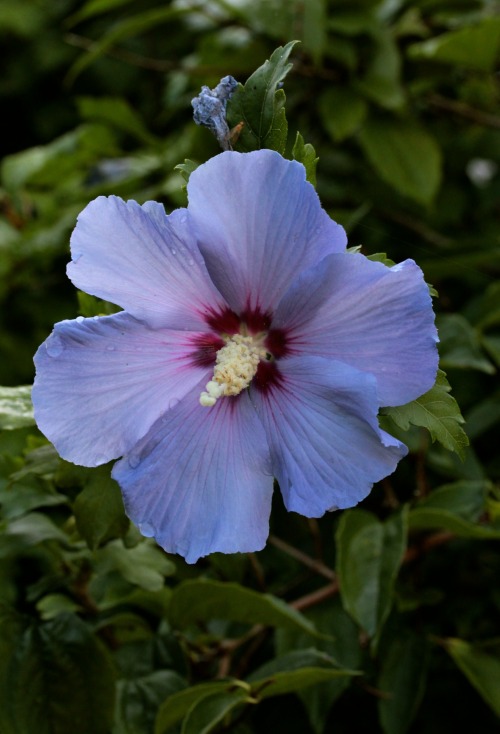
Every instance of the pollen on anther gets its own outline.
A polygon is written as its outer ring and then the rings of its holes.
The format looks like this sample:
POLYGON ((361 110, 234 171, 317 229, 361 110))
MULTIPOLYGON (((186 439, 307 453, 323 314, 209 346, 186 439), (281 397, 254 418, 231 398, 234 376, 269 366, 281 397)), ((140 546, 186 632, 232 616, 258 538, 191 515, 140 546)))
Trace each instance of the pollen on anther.
POLYGON ((207 383, 206 388, 200 395, 200 404, 205 407, 212 407, 221 396, 236 396, 249 386, 257 371, 260 360, 266 358, 266 350, 251 337, 240 334, 235 334, 229 338, 225 345, 217 352, 213 378, 207 383))

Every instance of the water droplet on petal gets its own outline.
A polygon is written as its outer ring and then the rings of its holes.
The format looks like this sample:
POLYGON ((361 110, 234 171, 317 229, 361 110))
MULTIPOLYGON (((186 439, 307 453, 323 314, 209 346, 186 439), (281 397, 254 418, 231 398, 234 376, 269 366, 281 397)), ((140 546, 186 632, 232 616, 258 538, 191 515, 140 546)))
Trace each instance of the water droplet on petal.
POLYGON ((130 468, 134 469, 138 467, 141 462, 141 458, 139 454, 135 453, 133 453, 128 456, 128 463, 130 467, 130 468))
POLYGON ((153 537, 155 533, 155 529, 154 528, 149 522, 143 522, 138 525, 140 531, 143 536, 148 537, 153 537))
POLYGON ((49 356, 54 358, 60 356, 64 350, 64 344, 60 336, 55 335, 50 338, 46 344, 46 349, 49 356))
POLYGON ((80 316, 76 317, 76 322, 78 323, 82 323, 84 321, 84 317, 83 316, 80 316))
POLYGON ((171 248, 171 254, 175 256, 177 251, 173 248, 171 248))
POLYGON ((115 346, 113 344, 109 344, 106 346, 106 350, 109 351, 113 351, 115 350, 115 346))
POLYGON ((195 262, 193 258, 189 258, 187 262, 189 266, 194 266, 195 264, 195 262))

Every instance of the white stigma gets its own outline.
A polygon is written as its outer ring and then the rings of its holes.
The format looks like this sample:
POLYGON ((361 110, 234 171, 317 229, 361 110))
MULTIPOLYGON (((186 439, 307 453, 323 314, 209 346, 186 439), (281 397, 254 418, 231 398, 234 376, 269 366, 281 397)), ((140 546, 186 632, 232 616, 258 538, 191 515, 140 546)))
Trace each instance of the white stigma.
POLYGON ((265 358, 266 352, 260 344, 256 343, 252 337, 236 334, 229 338, 226 344, 217 352, 213 377, 206 385, 206 390, 201 393, 199 400, 201 405, 205 407, 212 407, 221 396, 236 396, 248 387, 256 373, 260 359, 265 358))

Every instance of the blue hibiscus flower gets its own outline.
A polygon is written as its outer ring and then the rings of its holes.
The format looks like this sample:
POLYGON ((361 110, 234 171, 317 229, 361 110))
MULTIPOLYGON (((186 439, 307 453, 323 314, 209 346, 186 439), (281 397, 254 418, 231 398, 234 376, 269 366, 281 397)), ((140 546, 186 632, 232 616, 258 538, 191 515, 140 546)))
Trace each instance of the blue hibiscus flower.
POLYGON ((188 187, 189 205, 166 215, 161 204, 125 202, 116 197, 99 197, 82 211, 71 239, 72 260, 67 272, 76 287, 124 308, 113 316, 62 321, 35 354, 37 373, 32 396, 38 425, 66 460, 92 467, 120 457, 112 472, 122 489, 126 511, 145 536, 154 536, 162 547, 193 562, 211 552, 255 551, 266 543, 274 476, 278 481, 287 509, 315 518, 332 509, 351 507, 367 496, 373 483, 392 473, 407 447, 378 427, 378 408, 405 404, 433 387, 437 366, 436 332, 430 297, 420 269, 410 259, 392 268, 346 251, 346 233, 324 211, 312 186, 306 182, 304 167, 268 150, 242 154, 225 151, 192 172, 188 187))

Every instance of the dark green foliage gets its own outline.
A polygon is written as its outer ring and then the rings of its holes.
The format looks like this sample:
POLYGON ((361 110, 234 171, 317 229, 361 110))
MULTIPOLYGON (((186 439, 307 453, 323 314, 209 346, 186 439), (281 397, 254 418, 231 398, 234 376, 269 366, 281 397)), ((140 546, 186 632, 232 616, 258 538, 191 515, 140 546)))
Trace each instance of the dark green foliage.
POLYGON ((500 552, 500 393, 496 382, 500 361, 500 246, 498 235, 500 136, 498 61, 500 46, 498 4, 489 0, 256 0, 189 3, 119 0, 2 1, 0 8, 3 71, 0 86, 4 126, 0 171, 0 385, 0 454, 0 734, 148 734, 230 732, 237 734, 319 734, 369 731, 378 734, 449 734, 462 731, 497 732, 500 712, 500 552), (98 194, 164 202, 167 211, 186 203, 185 184, 191 172, 219 149, 208 131, 193 125, 190 101, 204 84, 212 88, 228 73, 241 83, 227 110, 235 150, 271 147, 303 163, 327 211, 347 229, 351 246, 384 263, 414 258, 436 290, 442 372, 432 390, 409 405, 382 410, 381 424, 408 445, 411 453, 360 507, 310 522, 284 510, 276 494, 269 545, 259 554, 209 557, 192 566, 166 554, 129 524, 109 466, 89 470, 63 462, 35 427, 29 398, 33 353, 59 319, 113 313, 114 306, 75 291, 65 277, 69 237, 78 213, 98 194))

